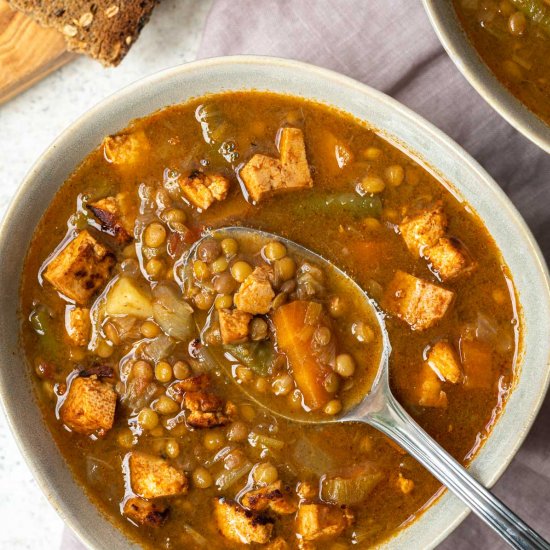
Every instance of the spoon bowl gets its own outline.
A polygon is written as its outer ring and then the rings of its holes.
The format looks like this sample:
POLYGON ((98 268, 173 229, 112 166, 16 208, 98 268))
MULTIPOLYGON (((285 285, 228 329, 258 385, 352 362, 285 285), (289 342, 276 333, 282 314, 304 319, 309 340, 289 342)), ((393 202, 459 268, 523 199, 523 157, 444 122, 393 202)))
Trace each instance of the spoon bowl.
MULTIPOLYGON (((389 361, 391 353, 391 343, 386 329, 384 314, 373 299, 347 274, 322 256, 286 238, 256 229, 236 226, 211 230, 195 243, 181 261, 183 277, 178 281, 184 289, 187 280, 191 278, 192 262, 201 243, 206 239, 232 237, 239 241, 269 242, 274 240, 283 243, 294 255, 323 267, 323 272, 331 278, 345 284, 347 292, 354 294, 354 306, 358 299, 364 307, 364 311, 377 326, 381 343, 380 354, 377 371, 361 386, 354 402, 345 407, 339 416, 321 416, 310 411, 298 414, 278 410, 262 401, 258 396, 241 384, 239 386, 249 399, 272 413, 289 421, 311 424, 342 422, 362 422, 370 425, 388 436, 421 463, 441 482, 461 499, 482 519, 490 526, 513 548, 550 550, 550 544, 546 541, 470 475, 464 467, 460 464, 419 426, 398 402, 392 393, 389 382, 389 361)), ((234 381, 233 373, 223 363, 219 362, 234 381)))

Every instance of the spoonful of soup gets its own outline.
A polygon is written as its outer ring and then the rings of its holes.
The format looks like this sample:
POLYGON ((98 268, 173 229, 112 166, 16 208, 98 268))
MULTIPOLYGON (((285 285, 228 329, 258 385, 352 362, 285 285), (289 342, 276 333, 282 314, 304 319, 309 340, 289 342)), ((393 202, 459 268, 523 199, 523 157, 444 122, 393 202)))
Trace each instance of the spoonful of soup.
POLYGON ((550 548, 549 544, 479 483, 417 424, 393 396, 389 382, 389 363, 391 347, 383 313, 376 303, 343 271, 319 255, 289 240, 266 232, 240 227, 217 229, 196 243, 183 260, 183 277, 179 282, 187 295, 199 292, 202 287, 217 291, 215 313, 207 316, 201 324, 201 341, 207 350, 250 398, 273 413, 291 421, 305 423, 364 422, 383 432, 414 457, 515 548, 550 548), (217 257, 220 246, 225 253, 222 262, 234 255, 231 266, 209 262, 211 256, 217 257))

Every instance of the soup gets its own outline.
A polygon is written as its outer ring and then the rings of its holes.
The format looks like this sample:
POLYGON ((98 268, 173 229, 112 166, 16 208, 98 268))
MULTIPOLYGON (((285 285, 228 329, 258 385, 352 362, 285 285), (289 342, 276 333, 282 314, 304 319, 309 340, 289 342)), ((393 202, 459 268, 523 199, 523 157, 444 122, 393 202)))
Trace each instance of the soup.
POLYGON ((550 5, 547 0, 454 0, 454 5, 460 20, 469 38, 483 60, 511 93, 544 121, 550 124, 550 5))
POLYGON ((32 367, 45 419, 63 455, 95 504, 129 537, 147 548, 235 548, 252 544, 270 549, 365 548, 379 544, 415 519, 442 489, 439 483, 397 445, 367 425, 303 425, 270 412, 261 402, 289 417, 336 418, 366 393, 378 367, 382 343, 375 317, 349 285, 277 237, 287 238, 332 261, 366 290, 384 316, 392 346, 390 373, 392 389, 411 415, 458 460, 467 464, 486 439, 512 389, 520 334, 513 284, 495 244, 476 215, 420 165, 351 116, 315 102, 263 92, 241 92, 209 96, 167 108, 135 122, 92 152, 63 184, 40 222, 27 255, 21 292, 23 348, 32 367), (246 237, 229 226, 256 228, 272 235, 246 237))

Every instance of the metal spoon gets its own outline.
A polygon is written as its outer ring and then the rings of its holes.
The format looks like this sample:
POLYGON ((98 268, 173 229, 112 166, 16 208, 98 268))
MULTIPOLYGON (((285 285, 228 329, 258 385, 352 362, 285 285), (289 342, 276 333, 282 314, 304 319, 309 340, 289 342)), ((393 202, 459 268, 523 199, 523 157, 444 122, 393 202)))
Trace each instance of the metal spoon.
POLYGON ((339 278, 344 278, 352 292, 360 294, 378 324, 383 346, 378 371, 370 389, 359 403, 345 411, 339 417, 319 418, 316 414, 312 420, 307 420, 307 414, 303 417, 292 416, 268 406, 243 386, 238 385, 248 396, 261 406, 290 421, 306 423, 361 422, 368 424, 385 434, 407 451, 500 535, 511 547, 521 549, 550 549, 550 544, 546 541, 468 473, 466 469, 462 466, 419 426, 396 400, 391 391, 389 383, 389 361, 391 347, 383 315, 375 303, 348 275, 321 256, 292 241, 270 233, 243 227, 230 227, 214 230, 194 244, 183 262, 184 272, 188 269, 198 247, 205 238, 216 238, 232 237, 238 240, 255 239, 259 242, 278 241, 283 243, 292 254, 321 266, 325 272, 339 278))

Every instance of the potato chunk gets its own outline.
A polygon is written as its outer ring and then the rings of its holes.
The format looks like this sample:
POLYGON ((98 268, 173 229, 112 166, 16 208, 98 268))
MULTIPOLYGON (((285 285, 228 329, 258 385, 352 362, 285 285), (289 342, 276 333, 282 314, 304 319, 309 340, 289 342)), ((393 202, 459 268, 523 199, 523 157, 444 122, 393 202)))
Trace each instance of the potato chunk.
POLYGON ((61 408, 61 417, 63 422, 75 432, 88 435, 98 431, 104 433, 112 427, 115 415, 116 401, 116 394, 111 385, 101 381, 94 375, 88 378, 77 377, 71 383, 68 394, 61 408))
POLYGON ((438 206, 411 218, 407 218, 400 224, 399 228, 402 236, 410 252, 415 256, 424 255, 424 250, 437 244, 440 238, 444 237, 447 227, 447 218, 441 206, 438 206))
POLYGON ((397 271, 386 289, 382 303, 384 308, 409 324, 413 330, 426 330, 442 319, 451 304, 454 297, 453 292, 440 287, 401 271, 397 271))
POLYGON ((270 268, 264 266, 260 267, 256 267, 252 273, 242 282, 237 292, 234 296, 235 305, 238 310, 255 315, 268 313, 275 295, 269 280, 269 276, 270 268))
POLYGON ((252 314, 235 309, 222 309, 218 311, 221 336, 223 344, 241 343, 247 340, 249 329, 249 324, 252 318, 252 314))
POLYGON ((313 504, 301 503, 296 518, 296 531, 300 535, 307 541, 311 541, 340 535, 344 530, 352 524, 353 520, 353 515, 348 509, 324 504, 313 504))
POLYGON ((49 263, 44 273, 44 278, 55 287, 58 292, 80 304, 86 304, 95 292, 105 284, 115 263, 115 258, 112 252, 96 240, 87 230, 82 231, 61 250, 49 263))
POLYGON ((430 367, 442 378, 452 383, 458 383, 462 378, 462 371, 458 356, 450 343, 442 341, 438 341, 428 352, 427 361, 430 367))
POLYGON ((116 242, 122 245, 130 243, 133 239, 133 231, 135 216, 132 211, 132 207, 128 197, 128 193, 120 193, 115 196, 107 197, 86 206, 98 220, 103 230, 115 238, 116 242))
POLYGON ((313 184, 307 160, 303 132, 296 128, 283 128, 280 133, 279 140, 280 160, 260 154, 255 154, 240 171, 240 177, 251 199, 256 203, 267 196, 279 192, 295 189, 311 188, 313 184))
POLYGON ((229 180, 220 175, 214 175, 210 176, 200 172, 193 172, 187 178, 183 178, 179 183, 180 187, 185 198, 193 205, 202 211, 207 209, 216 201, 220 201, 226 198, 229 188, 229 180))
POLYGON ((184 473, 170 465, 166 460, 155 456, 140 452, 131 452, 128 463, 129 469, 131 486, 134 493, 146 499, 186 494, 188 490, 188 481, 184 473))
POLYGON ((249 544, 255 543, 260 544, 265 544, 270 540, 273 529, 273 520, 264 516, 255 514, 236 503, 222 498, 217 498, 214 502, 214 516, 219 530, 222 535, 234 543, 249 544))
POLYGON ((76 306, 67 306, 65 312, 65 327, 69 338, 75 346, 85 346, 88 342, 91 329, 90 310, 87 308, 83 308, 76 306))
POLYGON ((140 287, 137 282, 129 277, 121 276, 116 282, 109 291, 106 302, 106 311, 107 315, 131 315, 141 319, 145 319, 153 316, 153 309, 150 295, 147 289, 140 287))
POLYGON ((168 515, 169 511, 168 507, 163 503, 156 501, 149 501, 138 497, 127 499, 124 505, 123 513, 129 518, 140 525, 144 525, 150 527, 160 527, 165 521, 168 515))
POLYGON ((271 484, 261 488, 247 492, 242 498, 242 505, 255 512, 262 512, 269 508, 274 512, 281 515, 293 514, 297 509, 297 503, 292 499, 290 495, 285 493, 283 489, 281 479, 271 484))
POLYGON ((149 141, 143 130, 138 130, 131 133, 105 137, 103 144, 105 157, 107 160, 123 170, 129 170, 146 160, 151 148, 149 141))

